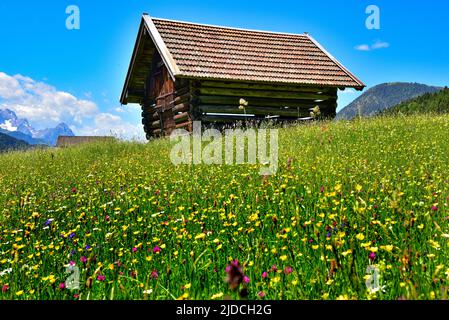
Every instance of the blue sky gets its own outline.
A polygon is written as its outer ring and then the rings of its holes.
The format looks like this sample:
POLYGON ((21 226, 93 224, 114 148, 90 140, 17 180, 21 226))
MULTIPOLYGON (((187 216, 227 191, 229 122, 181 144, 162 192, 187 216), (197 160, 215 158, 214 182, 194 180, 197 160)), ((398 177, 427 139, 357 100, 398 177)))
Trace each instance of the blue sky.
MULTIPOLYGON (((384 82, 405 81, 444 86, 449 84, 449 2, 445 0, 407 2, 398 0, 300 1, 197 1, 93 0, 23 1, 2 0, 0 4, 0 37, 2 44, 0 51, 0 107, 11 107, 21 116, 28 117, 36 127, 54 126, 59 121, 66 121, 79 134, 102 134, 116 131, 127 136, 142 135, 143 131, 140 126, 140 111, 138 106, 120 107, 119 98, 130 59, 142 13, 147 11, 151 16, 172 19, 245 28, 295 33, 308 32, 369 87, 384 82), (65 11, 68 5, 76 5, 80 8, 81 30, 68 30, 65 25, 67 15, 65 11), (368 16, 365 12, 368 5, 377 5, 380 10, 380 30, 368 30, 364 24, 368 16)), ((350 92, 340 94, 339 108, 344 107, 360 93, 350 92)))

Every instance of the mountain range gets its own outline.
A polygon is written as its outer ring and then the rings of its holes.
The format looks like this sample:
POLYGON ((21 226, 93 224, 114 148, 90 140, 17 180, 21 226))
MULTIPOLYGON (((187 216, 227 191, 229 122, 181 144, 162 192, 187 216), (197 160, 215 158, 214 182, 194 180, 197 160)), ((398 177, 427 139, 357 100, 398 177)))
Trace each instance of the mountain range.
POLYGON ((48 128, 41 130, 37 130, 31 126, 27 120, 18 118, 14 112, 8 109, 0 109, 0 133, 4 134, 16 139, 24 141, 28 144, 33 145, 44 145, 55 146, 58 136, 62 135, 67 136, 74 136, 74 134, 70 128, 63 122, 54 128, 48 128))
POLYGON ((443 88, 416 83, 394 82, 396 83, 385 83, 372 87, 351 103, 340 111, 337 115, 337 119, 352 119, 358 116, 367 117, 376 115, 382 111, 395 106, 401 103, 428 93, 435 93, 441 90, 443 88))

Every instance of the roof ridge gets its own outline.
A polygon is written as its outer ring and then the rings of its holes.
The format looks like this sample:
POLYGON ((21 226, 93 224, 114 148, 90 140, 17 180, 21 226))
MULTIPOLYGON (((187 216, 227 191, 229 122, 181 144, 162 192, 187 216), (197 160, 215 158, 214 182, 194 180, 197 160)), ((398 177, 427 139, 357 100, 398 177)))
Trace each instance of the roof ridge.
POLYGON ((296 36, 303 37, 307 38, 308 33, 304 32, 305 33, 294 33, 282 32, 272 31, 253 29, 241 28, 237 27, 225 26, 200 23, 183 21, 163 18, 152 17, 151 16, 152 20, 156 20, 170 22, 200 26, 207 27, 224 29, 240 31, 245 31, 255 33, 273 34, 277 35, 296 36))

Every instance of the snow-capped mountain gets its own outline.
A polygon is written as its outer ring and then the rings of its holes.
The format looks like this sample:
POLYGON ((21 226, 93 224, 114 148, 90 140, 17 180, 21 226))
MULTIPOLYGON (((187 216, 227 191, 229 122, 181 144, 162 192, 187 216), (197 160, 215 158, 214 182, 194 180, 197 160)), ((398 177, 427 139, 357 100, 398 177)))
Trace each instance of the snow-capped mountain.
POLYGON ((15 138, 25 141, 30 144, 34 145, 39 144, 47 144, 52 146, 56 145, 57 138, 61 135, 68 136, 74 136, 74 134, 70 128, 64 123, 59 124, 56 128, 49 128, 41 130, 37 130, 32 127, 26 119, 19 119, 15 113, 8 109, 0 109, 0 133, 3 133, 15 138))

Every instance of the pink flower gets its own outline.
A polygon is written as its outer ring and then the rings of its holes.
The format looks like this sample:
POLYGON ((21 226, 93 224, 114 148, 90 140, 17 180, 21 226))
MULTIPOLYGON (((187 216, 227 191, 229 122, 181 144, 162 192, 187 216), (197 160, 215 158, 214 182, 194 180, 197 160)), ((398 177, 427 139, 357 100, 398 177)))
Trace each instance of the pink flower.
POLYGON ((289 266, 284 268, 284 273, 287 275, 291 274, 293 272, 292 267, 289 266))
POLYGON ((250 282, 250 278, 249 277, 245 275, 243 278, 243 282, 247 284, 250 282))
POLYGON ((265 297, 265 293, 263 291, 260 291, 260 293, 259 291, 257 295, 259 295, 257 296, 261 298, 265 297))
POLYGON ((277 272, 278 269, 277 269, 276 265, 272 265, 271 270, 271 272, 277 272))
POLYGON ((156 245, 153 249, 153 253, 156 254, 161 252, 161 248, 157 246, 156 245))
POLYGON ((80 259, 80 260, 82 263, 86 263, 87 262, 87 258, 84 256, 83 255, 80 259))
POLYGON ((435 206, 432 206, 431 210, 435 212, 438 211, 438 207, 434 205, 435 206))
POLYGON ((8 285, 4 285, 2 288, 2 292, 5 293, 9 290, 9 286, 8 285))
POLYGON ((262 278, 265 279, 266 279, 268 275, 267 272, 264 271, 262 274, 262 278))
POLYGON ((105 281, 106 279, 107 278, 103 275, 98 275, 97 277, 97 281, 105 281))
POLYGON ((72 188, 72 193, 76 193, 77 192, 77 188, 73 187, 75 188, 72 188))
POLYGON ((132 250, 133 253, 137 252, 139 250, 135 247, 133 247, 132 250))
POLYGON ((66 288, 65 283, 60 283, 59 288, 59 289, 64 290, 66 288))
POLYGON ((106 221, 110 221, 110 216, 108 215, 106 215, 105 218, 106 221))
POLYGON ((372 262, 376 257, 376 256, 374 252, 372 252, 369 254, 369 258, 372 262))
POLYGON ((75 261, 71 261, 69 262, 70 266, 75 266, 76 264, 76 262, 75 261))
POLYGON ((77 299, 79 299, 80 295, 78 294, 74 294, 74 298, 77 299))
POLYGON ((158 274, 157 270, 153 270, 150 276, 152 279, 157 279, 158 278, 158 274))

